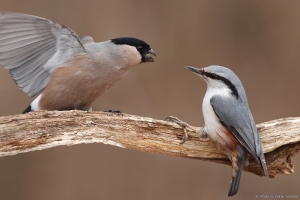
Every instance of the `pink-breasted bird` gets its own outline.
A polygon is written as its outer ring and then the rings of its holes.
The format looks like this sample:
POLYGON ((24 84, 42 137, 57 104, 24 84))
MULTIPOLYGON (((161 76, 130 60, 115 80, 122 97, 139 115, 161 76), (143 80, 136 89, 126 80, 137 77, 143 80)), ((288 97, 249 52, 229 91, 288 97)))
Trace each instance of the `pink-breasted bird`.
POLYGON ((70 110, 75 109, 92 111, 92 103, 108 89, 117 83, 127 72, 131 68, 141 63, 155 61, 149 54, 156 55, 147 43, 139 39, 128 37, 117 38, 102 42, 94 42, 91 36, 86 36, 80 39, 74 31, 67 27, 62 25, 40 17, 24 14, 5 12, 0 12, 0 63, 5 69, 9 69, 11 76, 21 91, 26 92, 30 98, 43 91, 29 106, 24 112, 40 110, 70 110))

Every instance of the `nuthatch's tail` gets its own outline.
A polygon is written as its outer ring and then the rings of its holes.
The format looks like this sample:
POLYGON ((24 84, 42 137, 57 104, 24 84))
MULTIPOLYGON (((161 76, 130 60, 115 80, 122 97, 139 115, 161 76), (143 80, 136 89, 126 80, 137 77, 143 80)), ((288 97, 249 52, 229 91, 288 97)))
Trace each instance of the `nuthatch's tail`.
POLYGON ((267 164, 266 163, 264 154, 262 152, 262 155, 260 157, 260 163, 262 168, 264 172, 266 177, 269 178, 269 176, 267 168, 267 164))
POLYGON ((232 163, 232 181, 229 189, 228 196, 232 196, 236 194, 238 191, 241 175, 247 159, 247 152, 243 147, 239 146, 237 146, 237 153, 232 153, 231 159, 232 163))

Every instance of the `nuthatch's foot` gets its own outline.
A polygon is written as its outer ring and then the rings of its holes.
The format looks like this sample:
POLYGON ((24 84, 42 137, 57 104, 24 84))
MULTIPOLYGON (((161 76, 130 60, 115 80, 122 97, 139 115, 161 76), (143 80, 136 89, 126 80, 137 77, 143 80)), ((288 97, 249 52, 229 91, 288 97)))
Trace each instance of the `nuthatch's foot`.
POLYGON ((119 110, 106 110, 108 111, 103 111, 106 112, 111 113, 123 116, 123 113, 119 110))
POLYGON ((201 139, 202 137, 202 141, 208 141, 209 140, 207 131, 205 127, 204 127, 200 130, 198 130, 198 132, 201 139))
POLYGON ((169 116, 164 120, 174 122, 178 124, 178 125, 182 127, 183 131, 184 131, 183 140, 180 144, 181 144, 185 143, 188 138, 187 129, 188 128, 196 132, 198 132, 198 130, 197 130, 193 127, 188 124, 187 123, 180 120, 177 117, 169 116))
POLYGON ((208 137, 208 134, 206 129, 205 126, 202 130, 202 132, 201 137, 206 138, 208 137))

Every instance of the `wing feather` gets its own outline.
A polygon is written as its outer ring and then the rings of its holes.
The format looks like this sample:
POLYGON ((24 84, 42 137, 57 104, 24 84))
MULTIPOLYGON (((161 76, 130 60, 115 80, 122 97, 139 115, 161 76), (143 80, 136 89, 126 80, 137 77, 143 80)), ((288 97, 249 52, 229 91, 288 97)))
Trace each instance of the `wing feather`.
POLYGON ((41 54, 42 52, 47 51, 50 47, 52 50, 54 46, 51 42, 47 42, 45 45, 39 46, 38 44, 34 44, 26 48, 28 48, 32 50, 29 52, 15 52, 16 57, 12 55, 11 57, 9 56, 3 57, 5 58, 0 57, 0 63, 2 59, 5 62, 10 64, 10 69, 18 68, 22 63, 24 63, 37 55, 41 54))
POLYGON ((35 95, 44 89, 48 82, 51 74, 55 69, 65 62, 71 57, 79 53, 84 52, 84 48, 81 43, 79 38, 76 33, 67 27, 39 17, 23 14, 4 12, 0 12, 0 63, 4 68, 9 69, 12 77, 21 90, 31 96, 35 95))
POLYGON ((264 155, 259 135, 257 131, 256 125, 247 102, 246 96, 245 94, 241 96, 240 95, 240 99, 232 98, 220 98, 220 96, 213 96, 210 101, 210 103, 215 113, 223 125, 228 128, 235 137, 253 156, 261 166, 266 176, 269 177, 267 166, 264 155))
MULTIPOLYGON (((12 50, 11 49, 9 53, 7 53, 7 57, 6 59, 2 59, 2 63, 1 64, 5 66, 8 66, 9 69, 15 68, 15 65, 13 64, 20 62, 26 62, 32 58, 35 57, 36 54, 42 54, 38 51, 36 51, 32 50, 28 52, 28 51, 23 52, 23 55, 26 55, 22 57, 18 55, 19 56, 14 56, 15 52, 11 52, 14 51, 12 50)), ((34 41, 32 39, 31 43, 27 43, 26 46, 27 46, 26 51, 28 47, 28 45, 33 44, 37 44, 37 47, 35 48, 45 48, 43 47, 48 46, 47 44, 48 42, 44 40, 34 41), (43 45, 39 46, 38 46, 37 42, 43 43, 43 45)), ((56 47, 52 45, 52 49, 54 47, 56 47)), ((20 44, 19 42, 17 45, 20 44)), ((28 42, 27 40, 26 42, 28 42)))
POLYGON ((262 149, 260 143, 256 143, 255 136, 257 134, 257 128, 252 126, 255 125, 254 120, 251 114, 250 110, 247 104, 243 104, 241 100, 237 100, 233 98, 221 98, 217 96, 212 97, 210 102, 212 106, 214 111, 223 125, 225 125, 243 146, 253 155, 256 160, 259 161, 258 155, 259 156, 262 149), (249 116, 249 112, 250 114, 251 116, 249 116))
POLYGON ((38 93, 40 87, 46 87, 46 86, 48 82, 48 78, 49 78, 51 74, 50 74, 46 71, 45 70, 42 74, 37 77, 36 81, 31 84, 27 86, 28 87, 23 89, 27 90, 27 89, 33 93, 38 93))

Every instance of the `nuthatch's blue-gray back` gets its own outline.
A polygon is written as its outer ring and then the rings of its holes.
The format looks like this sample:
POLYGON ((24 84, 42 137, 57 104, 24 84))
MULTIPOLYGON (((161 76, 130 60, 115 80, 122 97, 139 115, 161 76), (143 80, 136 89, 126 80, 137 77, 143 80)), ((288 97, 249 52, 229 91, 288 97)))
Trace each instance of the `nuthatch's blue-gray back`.
POLYGON ((106 90, 112 86, 124 76, 130 68, 144 62, 153 62, 154 60, 149 54, 155 55, 155 53, 148 44, 139 39, 126 37, 113 39, 103 42, 95 43, 91 37, 87 36, 80 39, 74 31, 67 27, 49 20, 35 16, 23 14, 4 12, 0 12, 0 65, 9 70, 12 77, 20 90, 26 93, 31 97, 44 90, 30 105, 24 112, 34 111, 43 109, 48 110, 69 110, 73 109, 86 110, 91 110, 92 103, 106 90))
POLYGON ((269 177, 260 139, 256 126, 249 107, 245 91, 239 78, 228 68, 216 65, 200 69, 188 66, 186 67, 187 69, 203 78, 207 84, 207 90, 203 102, 202 108, 205 124, 204 133, 208 135, 214 142, 228 157, 232 163, 232 180, 228 195, 228 196, 232 196, 236 194, 238 190, 242 170, 248 163, 248 154, 250 153, 257 161, 261 166, 266 176, 269 177))

